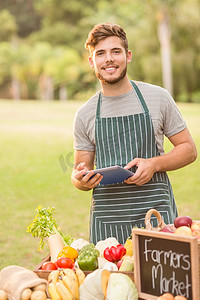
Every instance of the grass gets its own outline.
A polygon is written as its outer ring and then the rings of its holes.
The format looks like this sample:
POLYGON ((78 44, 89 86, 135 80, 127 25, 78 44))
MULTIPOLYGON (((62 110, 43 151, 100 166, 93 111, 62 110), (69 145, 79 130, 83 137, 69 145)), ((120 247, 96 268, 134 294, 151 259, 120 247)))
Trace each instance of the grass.
MULTIPOLYGON (((26 232, 26 228, 31 222, 35 215, 35 209, 39 205, 56 207, 55 217, 63 232, 76 238, 80 237, 88 239, 88 228, 91 192, 81 192, 74 188, 70 179, 73 162, 72 129, 74 113, 82 103, 70 101, 66 103, 30 101, 13 102, 1 100, 0 105, 0 132, 1 140, 0 155, 1 159, 0 168, 1 185, 0 190, 0 269, 11 264, 17 264, 32 269, 37 265, 48 252, 48 247, 41 253, 37 253, 38 241, 26 232)), ((182 169, 169 173, 173 186, 179 213, 189 215, 195 219, 199 219, 200 204, 199 199, 200 190, 199 179, 199 157, 196 162, 182 169)), ((186 120, 198 148, 200 150, 200 104, 180 104, 179 107, 186 120)), ((166 141, 166 151, 170 149, 170 144, 166 141)))

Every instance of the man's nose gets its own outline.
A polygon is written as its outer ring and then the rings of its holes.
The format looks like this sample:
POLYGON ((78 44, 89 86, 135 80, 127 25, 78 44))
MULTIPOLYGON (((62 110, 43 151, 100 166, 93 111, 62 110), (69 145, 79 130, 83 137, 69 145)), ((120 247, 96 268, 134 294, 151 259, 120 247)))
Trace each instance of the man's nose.
POLYGON ((109 62, 114 60, 112 55, 113 54, 109 52, 107 53, 106 54, 106 62, 109 62))

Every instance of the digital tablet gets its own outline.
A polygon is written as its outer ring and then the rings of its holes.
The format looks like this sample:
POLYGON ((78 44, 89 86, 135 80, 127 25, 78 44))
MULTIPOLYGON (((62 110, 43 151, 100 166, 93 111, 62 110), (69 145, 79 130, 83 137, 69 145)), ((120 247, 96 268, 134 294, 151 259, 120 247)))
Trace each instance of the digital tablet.
POLYGON ((94 170, 94 171, 95 174, 99 173, 104 176, 103 177, 100 183, 102 185, 107 185, 112 184, 121 183, 125 180, 134 175, 134 173, 117 165, 118 166, 114 166, 98 169, 94 170))

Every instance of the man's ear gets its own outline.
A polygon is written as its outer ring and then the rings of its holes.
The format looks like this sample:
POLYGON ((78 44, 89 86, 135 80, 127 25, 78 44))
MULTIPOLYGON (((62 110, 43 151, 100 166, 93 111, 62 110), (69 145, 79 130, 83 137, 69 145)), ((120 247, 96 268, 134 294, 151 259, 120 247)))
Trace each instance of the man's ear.
POLYGON ((94 68, 93 60, 91 54, 88 59, 89 63, 91 68, 94 68))
POLYGON ((130 63, 132 59, 132 53, 129 49, 127 55, 127 63, 130 63))

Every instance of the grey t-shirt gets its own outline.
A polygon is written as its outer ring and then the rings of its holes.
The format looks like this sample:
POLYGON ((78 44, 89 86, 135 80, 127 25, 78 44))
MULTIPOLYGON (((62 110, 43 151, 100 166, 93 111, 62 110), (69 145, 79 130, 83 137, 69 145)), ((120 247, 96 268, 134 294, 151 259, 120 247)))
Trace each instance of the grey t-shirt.
MULTIPOLYGON (((160 155, 164 154, 163 144, 164 136, 169 137, 180 132, 186 128, 186 124, 181 115, 173 99, 168 91, 158 86, 142 82, 137 82, 139 88, 143 96, 149 110, 153 123, 154 132, 156 141, 160 155)), ((95 151, 95 121, 97 104, 99 93, 98 92, 77 110, 74 121, 74 149, 86 151, 95 151)), ((127 93, 119 96, 107 97, 102 94, 101 117, 109 117, 129 115, 138 114, 143 112, 141 105, 134 89, 127 93)))

